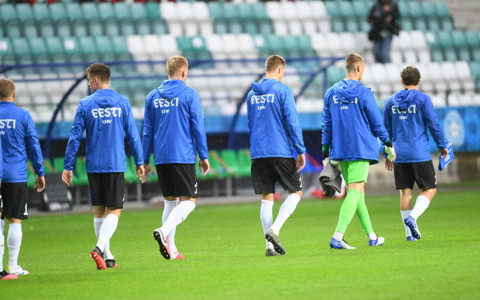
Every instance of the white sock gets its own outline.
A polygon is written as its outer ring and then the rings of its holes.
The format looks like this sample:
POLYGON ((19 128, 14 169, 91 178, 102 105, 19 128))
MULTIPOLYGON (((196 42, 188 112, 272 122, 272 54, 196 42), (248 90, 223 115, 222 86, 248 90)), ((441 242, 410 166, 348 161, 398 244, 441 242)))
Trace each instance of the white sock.
POLYGON ((408 217, 412 211, 411 209, 409 210, 400 210, 402 219, 402 224, 404 225, 406 237, 412 236, 412 234, 408 226, 405 225, 404 220, 404 219, 408 217))
POLYGON ((336 231, 333 236, 333 238, 334 238, 338 241, 342 241, 344 236, 344 233, 343 233, 336 231))
MULTIPOLYGON (((264 234, 272 227, 273 219, 273 207, 274 203, 273 201, 265 200, 262 199, 261 201, 260 216, 264 234)), ((266 248, 269 249, 274 249, 272 244, 266 240, 266 248)))
MULTIPOLYGON (((168 217, 172 211, 177 205, 177 201, 175 200, 164 200, 164 208, 162 216, 162 224, 163 224, 167 221, 168 217)), ((168 247, 171 253, 173 253, 178 252, 178 251, 175 244, 175 240, 176 227, 173 227, 167 237, 168 237, 167 241, 168 247)))
POLYGON ((280 233, 280 230, 285 222, 290 216, 294 211, 296 207, 300 200, 300 196, 298 194, 294 193, 290 193, 280 208, 279 213, 274 223, 271 228, 277 235, 280 233))
POLYGON ((172 229, 184 221, 188 216, 194 209, 196 205, 192 201, 186 200, 185 201, 181 201, 171 212, 165 223, 164 223, 160 229, 164 235, 164 236, 168 236, 172 229))
POLYGON ((430 200, 426 197, 422 195, 419 195, 416 200, 415 206, 410 214, 410 216, 411 216, 416 220, 425 212, 429 205, 430 204, 430 200))
POLYGON ((4 270, 3 267, 4 246, 4 220, 2 219, 0 219, 0 272, 4 270))
POLYGON ((118 220, 119 220, 117 216, 113 214, 108 214, 104 220, 99 232, 98 242, 97 242, 96 246, 99 247, 102 252, 105 251, 106 246, 115 232, 116 229, 118 224, 118 220))
MULTIPOLYGON (((94 224, 95 234, 98 240, 100 229, 105 219, 106 218, 94 218, 94 224)), ((108 241, 105 245, 104 251, 104 255, 106 259, 114 259, 114 257, 110 250, 110 242, 108 241)))
POLYGON ((376 233, 369 233, 368 236, 369 240, 377 240, 377 236, 376 233))
POLYGON ((11 223, 9 226, 8 236, 7 239, 7 243, 9 250, 9 257, 8 266, 13 269, 16 269, 18 265, 18 258, 22 241, 22 224, 20 223, 11 223))

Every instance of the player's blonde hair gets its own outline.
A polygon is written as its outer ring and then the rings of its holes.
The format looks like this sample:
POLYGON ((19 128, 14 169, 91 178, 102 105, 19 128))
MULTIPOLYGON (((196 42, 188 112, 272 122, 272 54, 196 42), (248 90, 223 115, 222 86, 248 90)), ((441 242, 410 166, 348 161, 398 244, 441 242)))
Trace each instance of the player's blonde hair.
POLYGON ((15 91, 15 86, 13 81, 7 78, 5 78, 0 80, 0 99, 7 99, 13 96, 13 95, 15 91))
POLYGON ((169 77, 180 75, 182 71, 186 71, 188 68, 188 62, 186 58, 182 56, 171 56, 166 63, 166 70, 168 74, 169 77))
POLYGON ((278 67, 282 66, 286 66, 286 62, 284 58, 282 56, 278 55, 271 55, 266 59, 265 66, 265 72, 268 73, 275 71, 278 67))
POLYGON ((345 59, 345 65, 347 72, 352 72, 356 71, 356 67, 360 64, 362 64, 364 63, 364 59, 361 55, 354 53, 350 53, 345 59))

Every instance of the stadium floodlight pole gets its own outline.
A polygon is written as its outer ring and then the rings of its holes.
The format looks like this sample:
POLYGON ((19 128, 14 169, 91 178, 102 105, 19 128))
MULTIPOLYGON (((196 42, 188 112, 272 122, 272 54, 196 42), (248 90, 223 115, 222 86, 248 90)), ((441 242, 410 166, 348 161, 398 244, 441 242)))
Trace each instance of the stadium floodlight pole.
POLYGON ((59 103, 56 108, 53 115, 48 127, 46 135, 44 150, 44 157, 46 157, 50 158, 50 148, 52 137, 52 132, 56 122, 56 118, 58 114, 62 109, 64 104, 72 92, 81 82, 87 78, 86 74, 80 78, 75 81, 75 82, 64 95, 59 103))

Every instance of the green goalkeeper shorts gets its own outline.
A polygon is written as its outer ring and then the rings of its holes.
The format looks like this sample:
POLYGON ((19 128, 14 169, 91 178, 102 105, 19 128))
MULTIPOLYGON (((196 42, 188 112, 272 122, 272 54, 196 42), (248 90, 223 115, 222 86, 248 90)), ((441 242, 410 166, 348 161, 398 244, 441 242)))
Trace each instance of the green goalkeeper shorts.
POLYGON ((364 182, 367 183, 369 167, 371 162, 367 161, 341 161, 341 165, 342 173, 347 186, 352 183, 364 182))

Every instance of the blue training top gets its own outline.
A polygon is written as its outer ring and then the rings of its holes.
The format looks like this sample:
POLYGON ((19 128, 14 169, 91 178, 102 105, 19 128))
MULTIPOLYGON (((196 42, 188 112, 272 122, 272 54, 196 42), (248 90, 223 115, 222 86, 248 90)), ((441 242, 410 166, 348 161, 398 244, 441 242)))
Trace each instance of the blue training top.
POLYGON ((373 164, 378 163, 379 150, 377 136, 384 144, 389 140, 389 136, 382 122, 381 115, 374 98, 373 92, 359 82, 354 80, 341 80, 327 91, 324 98, 324 118, 322 126, 322 145, 330 145, 330 156, 331 160, 350 161, 366 160, 373 164))
POLYGON ((413 88, 412 90, 401 90, 389 98, 386 103, 384 115, 384 122, 396 150, 397 158, 395 162, 402 163, 422 162, 431 160, 428 134, 427 129, 429 130, 438 148, 443 149, 447 148, 447 143, 440 129, 430 97, 413 88))
POLYGON ((175 79, 164 81, 159 87, 151 91, 147 96, 144 117, 144 121, 143 138, 142 142, 144 157, 144 161, 148 164, 150 154, 153 149, 155 164, 167 164, 171 163, 190 164, 195 164, 196 160, 196 149, 201 160, 208 159, 208 151, 204 120, 200 99, 197 92, 192 88, 188 87, 182 80, 175 79))
POLYGON ((77 109, 71 131, 71 135, 66 148, 64 167, 65 170, 72 170, 76 154, 80 145, 84 130, 86 131, 86 172, 91 173, 126 172, 126 164, 124 140, 125 134, 136 165, 143 165, 143 156, 139 134, 134 121, 130 104, 127 98, 113 90, 109 89, 101 89, 90 95, 82 99, 77 109))
POLYGON ((31 159, 35 172, 39 176, 44 176, 43 157, 34 123, 29 112, 16 106, 13 102, 0 101, 0 134, 2 147, 3 161, 3 176, 2 181, 8 183, 28 182, 27 167, 27 156, 31 159))
POLYGON ((300 126, 295 106, 295 103, 292 91, 288 86, 274 79, 269 79, 265 78, 259 82, 252 82, 252 89, 248 94, 246 99, 247 105, 248 126, 250 135, 250 145, 251 159, 273 157, 293 158, 295 149, 300 154, 304 154, 306 150, 304 145, 302 132, 300 126))

